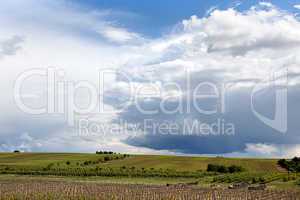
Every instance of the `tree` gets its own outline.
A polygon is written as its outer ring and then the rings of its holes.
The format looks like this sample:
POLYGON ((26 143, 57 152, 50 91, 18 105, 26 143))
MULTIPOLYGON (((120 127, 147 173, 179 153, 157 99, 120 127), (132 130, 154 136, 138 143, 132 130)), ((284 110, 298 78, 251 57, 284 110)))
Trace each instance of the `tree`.
POLYGON ((300 172, 300 157, 294 157, 293 159, 289 160, 282 159, 278 160, 277 164, 284 168, 288 170, 288 172, 300 172))

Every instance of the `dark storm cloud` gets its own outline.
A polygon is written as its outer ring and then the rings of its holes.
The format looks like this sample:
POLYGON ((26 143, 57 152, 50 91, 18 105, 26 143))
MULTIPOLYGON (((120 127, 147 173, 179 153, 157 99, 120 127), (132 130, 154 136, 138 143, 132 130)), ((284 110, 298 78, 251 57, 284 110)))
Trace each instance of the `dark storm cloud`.
MULTIPOLYGON (((134 106, 130 107, 124 112, 120 116, 123 120, 127 120, 131 123, 143 124, 143 120, 152 119, 156 122, 154 123, 174 122, 182 125, 187 118, 201 121, 209 124, 215 122, 218 118, 222 118, 226 122, 233 123, 235 128, 235 135, 218 135, 204 136, 195 132, 190 135, 183 135, 181 130, 177 134, 169 134, 165 133, 161 134, 156 130, 148 129, 148 134, 137 137, 128 138, 126 142, 131 145, 152 148, 158 150, 168 150, 186 153, 209 154, 218 154, 236 152, 243 152, 247 144, 253 143, 280 144, 299 144, 300 140, 300 135, 298 131, 300 127, 296 120, 300 118, 300 114, 296 108, 300 106, 295 100, 300 98, 298 86, 289 87, 288 106, 288 129, 287 133, 282 133, 269 127, 260 121, 253 113, 250 106, 250 93, 244 91, 234 92, 227 97, 226 111, 223 115, 219 114, 209 116, 198 114, 195 109, 189 114, 185 113, 169 114, 165 114, 161 112, 155 115, 144 115, 137 110, 134 106)), ((274 115, 275 96, 271 90, 264 94, 264 98, 261 98, 255 102, 255 109, 271 119, 274 115)), ((149 102, 147 108, 157 108, 159 107, 157 102, 149 102)))

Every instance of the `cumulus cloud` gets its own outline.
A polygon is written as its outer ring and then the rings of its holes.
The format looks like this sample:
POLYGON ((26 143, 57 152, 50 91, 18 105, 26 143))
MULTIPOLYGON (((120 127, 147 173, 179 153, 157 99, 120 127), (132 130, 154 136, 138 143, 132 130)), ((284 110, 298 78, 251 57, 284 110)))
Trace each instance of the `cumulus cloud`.
POLYGON ((285 48, 290 48, 297 47, 299 43, 299 33, 298 28, 299 24, 297 20, 291 16, 285 15, 274 8, 267 11, 263 11, 251 10, 246 13, 241 13, 235 10, 231 9, 225 11, 215 10, 208 19, 200 19, 195 16, 190 19, 183 22, 184 29, 195 34, 194 37, 201 34, 203 35, 203 44, 208 52, 220 52, 229 53, 232 55, 240 55, 248 53, 255 50, 261 51, 278 47, 285 48))
MULTIPOLYGON (((76 127, 69 127, 63 113, 31 116, 21 112, 15 105, 12 93, 1 95, 1 101, 6 102, 1 108, 0 119, 2 126, 0 133, 2 151, 18 148, 33 151, 86 151, 90 152, 101 149, 132 152, 177 153, 243 155, 263 155, 271 156, 293 154, 298 152, 297 146, 300 142, 300 138, 298 134, 299 126, 295 119, 299 119, 299 113, 295 108, 299 107, 299 100, 300 22, 293 14, 283 11, 269 3, 262 3, 243 12, 231 8, 223 10, 213 8, 206 17, 193 16, 182 21, 178 30, 155 39, 150 39, 126 28, 120 27, 109 20, 115 13, 98 10, 83 10, 77 7, 72 7, 62 2, 45 1, 38 3, 31 1, 26 2, 14 0, 0 6, 0 25, 7 28, 0 33, 13 39, 4 45, 0 45, 1 53, 4 49, 7 54, 14 54, 0 61, 0 66, 7 68, 7 75, 2 78, 1 91, 11 91, 20 72, 36 67, 45 68, 53 66, 64 70, 67 81, 87 80, 94 85, 99 85, 97 71, 102 68, 119 71, 103 82, 105 89, 97 94, 97 103, 114 112, 106 114, 93 112, 82 114, 75 113, 75 119, 88 119, 92 122, 109 125, 123 121, 131 125, 137 125, 137 129, 125 127, 130 134, 125 134, 118 130, 116 135, 78 135, 76 127), (274 117, 274 111, 276 92, 282 85, 270 87, 274 80, 281 80, 272 72, 279 72, 287 68, 289 77, 288 110, 288 131, 284 135, 262 123, 252 112, 251 99, 252 90, 255 85, 269 77, 271 81, 264 83, 267 87, 255 96, 255 108, 270 118, 274 117), (185 122, 191 124, 194 120, 209 124, 217 123, 221 119, 221 126, 232 123, 235 129, 234 135, 204 135, 197 129, 193 130, 190 135, 183 135, 185 122), (173 133, 153 134, 159 127, 155 126, 147 127, 143 122, 149 118, 159 125, 174 123, 180 126, 173 133), (213 83, 220 92, 225 84, 225 95, 221 94, 216 98, 210 98, 217 92, 211 87, 201 87, 198 92, 207 96, 192 102, 193 93, 202 82, 213 83), (13 36, 21 32, 27 40, 23 43, 13 36), (213 115, 200 113, 197 105, 203 110, 216 110, 213 115), (15 2, 22 6, 22 11, 16 9, 15 2), (151 113, 141 112, 141 108, 148 111, 156 111, 151 113), (31 7, 35 3, 29 14, 26 8, 31 7), (23 50, 16 54, 21 45, 23 50), (288 149, 289 144, 296 148, 288 149)), ((22 87, 25 92, 21 97, 31 105, 45 105, 47 94, 45 80, 35 80, 22 87)), ((90 101, 86 92, 78 93, 76 103, 84 104, 90 101)), ((121 122, 116 129, 124 128, 121 122)), ((69 96, 58 94, 60 98, 69 96)))
MULTIPOLYGON (((299 128, 294 117, 300 115, 292 108, 297 107, 297 103, 293 100, 297 94, 299 83, 298 79, 300 24, 295 16, 279 9, 269 3, 263 3, 243 13, 234 9, 220 10, 216 9, 207 17, 201 18, 194 16, 182 22, 182 29, 177 32, 145 44, 143 53, 122 68, 130 77, 134 85, 149 88, 149 83, 153 84, 152 93, 148 91, 148 96, 141 98, 134 102, 129 102, 124 109, 120 114, 118 118, 141 125, 146 119, 152 119, 157 125, 145 130, 148 134, 127 139, 128 144, 153 148, 159 150, 169 150, 187 153, 227 153, 247 150, 252 151, 268 150, 267 155, 273 156, 278 152, 261 144, 267 143, 272 144, 290 144, 297 145, 300 141, 297 132, 299 128), (260 92, 255 101, 255 106, 270 118, 274 117, 275 95, 278 87, 269 87, 277 79, 275 74, 286 69, 289 68, 288 120, 288 132, 284 135, 264 124, 254 115, 250 97, 254 87, 262 81, 269 77, 271 81, 266 84, 266 89, 260 92), (197 111, 197 105, 201 105, 203 109, 211 110, 213 105, 220 105, 212 100, 202 100, 193 105, 191 93, 195 90, 198 85, 204 82, 214 83, 219 89, 223 83, 228 86, 226 93, 225 112, 219 111, 211 115, 206 115, 197 111), (198 120, 204 123, 212 123, 221 118, 235 125, 235 136, 209 136, 199 135, 199 131, 194 130, 192 136, 183 136, 185 119, 198 120), (178 125, 177 134, 166 133, 162 134, 153 134, 161 124, 174 123, 178 125), (184 112, 175 109, 182 104, 191 106, 188 112, 184 106, 184 112), (176 98, 166 99, 166 94, 171 93, 176 90, 176 98), (153 96, 157 87, 163 91, 157 96, 153 96), (176 83, 179 88, 173 87, 163 87, 171 83, 176 83), (187 78, 186 69, 189 73, 189 87, 187 87, 187 78), (168 113, 164 110, 176 110, 172 114, 168 113), (156 111, 149 114, 143 110, 156 111)), ((119 93, 107 93, 107 98, 112 99, 119 93)), ((119 100, 110 104, 120 105, 119 100)), ((210 91, 203 89, 202 94, 210 91)), ((127 93, 129 100, 132 93, 127 93)))

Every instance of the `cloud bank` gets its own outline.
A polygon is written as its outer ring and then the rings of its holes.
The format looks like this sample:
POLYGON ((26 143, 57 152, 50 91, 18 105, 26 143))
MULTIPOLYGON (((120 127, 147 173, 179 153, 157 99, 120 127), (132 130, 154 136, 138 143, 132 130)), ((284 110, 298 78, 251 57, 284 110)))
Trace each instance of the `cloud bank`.
MULTIPOLYGON (((0 151, 10 151, 17 148, 29 151, 83 151, 90 152, 100 149, 127 152, 158 153, 214 154, 250 156, 288 156, 299 153, 300 138, 298 133, 299 103, 300 23, 298 18, 293 14, 276 7, 271 4, 261 3, 243 12, 233 8, 222 10, 215 7, 209 11, 205 17, 192 16, 188 19, 182 20, 175 30, 158 38, 147 37, 114 23, 112 18, 125 17, 131 13, 116 13, 105 10, 88 10, 62 2, 45 1, 37 3, 33 1, 26 2, 14 0, 0 4, 0 25, 6 28, 0 30, 1 35, 6 36, 0 42, 0 67, 7 69, 7 75, 2 79, 0 89, 5 92, 1 94, 1 112, 0 151), (115 134, 78 135, 77 128, 69 126, 64 114, 46 114, 34 116, 22 112, 15 104, 13 94, 14 83, 21 72, 34 68, 54 67, 63 70, 67 81, 85 80, 95 85, 99 85, 97 72, 103 68, 121 72, 108 77, 103 83, 106 89, 98 94, 97 103, 115 112, 106 114, 94 112, 76 115, 77 120, 81 118, 109 126, 116 123, 119 128, 124 128, 122 122, 132 125, 138 125, 137 129, 128 128, 115 134), (251 105, 251 96, 255 86, 268 78, 279 81, 281 77, 274 77, 274 72, 280 72, 288 69, 287 130, 284 134, 266 125, 254 115, 251 105), (189 135, 183 134, 185 123, 196 121, 209 124, 218 123, 218 119, 222 119, 220 126, 230 123, 234 125, 234 135, 203 135, 196 129, 189 135), (215 94, 211 87, 196 88, 200 83, 209 83, 215 84, 217 92, 227 91, 218 98, 205 97, 195 101, 191 98, 196 89, 202 94, 210 95, 215 94), (157 125, 175 123, 178 127, 173 133, 157 134, 157 127, 145 127, 144 120, 150 120, 157 125), (217 110, 211 114, 198 112, 202 110, 217 110), (144 94, 139 94, 141 87, 144 94), (27 13, 28 8, 33 12, 27 13)), ((47 95, 45 80, 36 78, 27 81, 23 88, 26 93, 22 97, 30 106, 45 106, 47 95)), ((255 109, 271 118, 277 113, 274 109, 276 93, 280 87, 267 87, 254 97, 255 109)), ((79 92, 76 97, 77 103, 85 105, 89 101, 86 92, 79 92)), ((66 94, 57 94, 60 98, 66 94)))
MULTIPOLYGON (((152 134, 157 131, 155 127, 151 127, 146 135, 128 138, 126 142, 130 145, 188 153, 201 154, 226 154, 234 152, 239 152, 244 155, 258 153, 252 147, 260 147, 259 144, 274 148, 286 145, 295 145, 299 143, 298 126, 295 119, 299 114, 294 108, 299 107, 295 101, 299 85, 299 49, 300 23, 294 15, 281 10, 270 4, 261 4, 244 12, 240 12, 234 9, 222 10, 214 10, 209 16, 202 18, 194 16, 187 20, 183 20, 181 29, 177 32, 146 44, 144 52, 150 49, 149 54, 144 54, 139 58, 121 69, 131 75, 131 82, 136 80, 136 85, 143 85, 148 88, 150 83, 164 89, 165 95, 155 96, 156 97, 147 96, 138 100, 139 107, 136 101, 127 105, 118 117, 136 124, 143 124, 146 119, 150 119, 159 124, 174 122, 180 126, 177 134, 152 134), (254 115, 251 106, 251 94, 256 85, 284 69, 288 69, 288 92, 287 113, 288 131, 284 134, 265 125, 254 115), (199 84, 204 82, 209 82, 219 86, 226 84, 226 97, 223 106, 227 108, 225 112, 220 111, 211 115, 202 115, 194 106, 189 112, 173 109, 183 102, 184 105, 192 104, 189 90, 194 91, 199 84), (221 118, 235 125, 235 136, 217 136, 205 135, 199 136, 196 129, 192 135, 183 135, 185 119, 196 120, 207 123, 212 123, 221 118), (190 72, 190 86, 186 91, 186 72, 187 68, 190 72), (170 83, 177 83, 181 89, 162 87, 170 83), (162 102, 164 107, 176 111, 173 113, 167 113, 162 110, 162 102), (155 111, 155 113, 147 114, 141 112, 140 105, 145 110, 155 111)), ((256 108, 270 117, 274 116, 276 102, 275 97, 277 88, 268 87, 255 97, 256 108)), ((202 108, 211 110, 212 100, 197 102, 202 108)), ((266 156, 278 155, 278 150, 264 152, 266 156)), ((115 102, 115 105, 119 105, 125 102, 115 102)), ((111 93, 116 96, 120 93, 111 93)), ((202 92, 208 92, 204 88, 202 92)))

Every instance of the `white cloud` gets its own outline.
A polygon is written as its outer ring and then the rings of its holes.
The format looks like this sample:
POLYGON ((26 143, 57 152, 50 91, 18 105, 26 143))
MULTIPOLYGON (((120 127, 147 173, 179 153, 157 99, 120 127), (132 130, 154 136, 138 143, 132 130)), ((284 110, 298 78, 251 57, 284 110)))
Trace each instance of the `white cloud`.
POLYGON ((269 2, 259 2, 259 5, 267 7, 271 7, 270 8, 275 6, 271 3, 269 2))
MULTIPOLYGON (((272 7, 271 9, 250 10, 243 13, 233 9, 223 10, 214 10, 208 18, 199 18, 193 15, 190 19, 182 21, 183 30, 175 34, 169 35, 157 40, 151 41, 144 46, 140 57, 131 60, 132 64, 122 69, 128 70, 133 77, 150 81, 146 71, 152 71, 151 76, 152 81, 179 81, 178 76, 182 75, 182 79, 185 72, 185 67, 189 67, 193 72, 197 73, 208 70, 222 70, 222 81, 236 81, 264 79, 268 75, 274 70, 278 70, 284 66, 289 66, 291 70, 296 70, 295 63, 295 58, 299 56, 300 34, 300 23, 294 16, 278 10, 272 7)), ((265 6, 270 4, 262 3, 265 6)))
MULTIPOLYGON (((270 4, 263 3, 258 6, 245 12, 240 12, 234 9, 220 10, 214 10, 209 17, 201 18, 194 16, 182 22, 182 30, 152 41, 142 46, 140 56, 131 59, 129 63, 122 68, 134 80, 145 86, 150 83, 177 83, 181 88, 180 97, 187 99, 189 93, 186 89, 186 67, 191 71, 192 80, 194 85, 207 80, 217 84, 232 83, 229 94, 230 98, 229 106, 231 109, 229 118, 241 123, 236 136, 233 140, 240 149, 242 145, 255 141, 261 143, 254 145, 247 145, 246 150, 259 155, 264 151, 267 156, 277 155, 277 149, 272 146, 264 145, 265 141, 281 143, 289 143, 294 140, 300 142, 299 138, 296 134, 297 130, 295 121, 289 116, 289 123, 293 124, 293 128, 290 128, 288 136, 281 136, 285 139, 278 139, 276 131, 271 130, 266 127, 261 127, 257 120, 249 121, 248 117, 253 118, 251 110, 248 106, 249 97, 240 96, 250 93, 253 86, 267 77, 272 77, 272 73, 289 67, 291 85, 300 85, 295 71, 298 71, 300 46, 300 22, 294 15, 278 9, 270 4)), ((186 113, 179 115, 169 115, 162 113, 155 115, 148 115, 138 112, 134 104, 121 114, 135 123, 141 123, 143 119, 154 118, 158 120, 182 123, 182 118, 197 118, 194 113, 186 113)), ((165 147, 161 140, 159 145, 154 138, 153 143, 145 141, 141 138, 142 145, 165 149, 173 145, 165 141, 165 147)), ((156 99, 149 103, 148 98, 145 98, 145 105, 159 109, 160 101, 156 99)), ((272 98, 268 97, 260 99, 267 108, 272 98)), ((115 93, 110 98, 119 96, 115 93)), ((120 105, 118 101, 111 104, 120 105)), ((200 120, 206 120, 201 115, 200 120)), ((164 100, 163 94, 160 100, 164 100)), ((198 149, 192 149, 193 153, 198 149)), ((232 145, 228 143, 222 145, 232 145)), ((199 151, 204 150, 199 147, 199 151)))
MULTIPOLYGON (((13 0, 12 1, 0 3, 0 26, 6 28, 0 29, 0 57, 5 55, 5 59, 0 59, 0 65, 1 69, 5 69, 5 76, 1 77, 0 89, 5 92, 1 93, 0 107, 1 111, 0 116, 1 129, 0 134, 2 150, 11 150, 18 148, 41 151, 50 149, 54 151, 56 146, 59 151, 67 150, 67 146, 73 147, 69 151, 89 151, 85 143, 79 138, 72 144, 75 129, 68 127, 64 114, 46 114, 38 117, 23 113, 19 109, 16 105, 13 96, 14 82, 22 72, 34 68, 45 69, 52 67, 65 71, 65 76, 63 81, 76 81, 87 80, 94 85, 98 85, 98 70, 105 68, 115 69, 127 61, 129 55, 134 55, 129 48, 125 50, 121 48, 108 44, 107 40, 100 37, 97 30, 111 27, 113 24, 104 18, 115 14, 112 12, 97 10, 88 11, 59 2, 47 1, 38 2, 29 0, 28 2, 13 0), (28 132, 28 135, 24 135, 20 137, 23 132, 28 132), (28 141, 29 136, 33 139, 28 141), (15 35, 20 35, 21 32, 22 37, 15 35), (51 141, 55 141, 48 145, 51 141)), ((47 99, 46 80, 42 77, 36 77, 26 81, 22 88, 25 92, 19 96, 29 105, 37 106, 44 105, 47 99)), ((98 118, 99 122, 108 123, 115 115, 101 115, 98 118)), ((76 99, 80 102, 84 102, 88 101, 85 95, 79 93, 76 99)), ((63 96, 63 94, 57 94, 56 98, 63 96)), ((94 144, 98 143, 97 139, 94 144)), ((97 148, 95 144, 93 148, 97 148)))
POLYGON ((232 157, 233 156, 237 156, 256 157, 268 157, 287 158, 291 158, 299 155, 300 153, 300 145, 298 144, 292 144, 288 145, 282 144, 268 144, 258 143, 256 144, 247 144, 247 146, 244 153, 239 153, 231 154, 232 157))
MULTIPOLYGON (((267 7, 267 9, 257 8, 242 12, 232 9, 223 10, 213 9, 208 17, 202 18, 195 16, 182 21, 182 29, 175 33, 167 34, 157 39, 147 39, 143 36, 106 20, 107 15, 113 15, 113 12, 94 10, 87 12, 75 7, 70 7, 63 3, 48 1, 41 2, 12 0, 0 3, 0 25, 6 29, 0 29, 0 34, 5 36, 4 41, 14 38, 9 43, 0 43, 0 51, 12 55, 0 60, 0 67, 6 69, 6 75, 1 78, 0 90, 5 92, 1 94, 1 105, 0 121, 4 124, 0 135, 3 148, 23 146, 30 150, 43 149, 52 150, 93 151, 99 147, 119 151, 136 152, 134 151, 148 152, 153 150, 128 146, 121 141, 127 137, 121 136, 103 138, 99 136, 89 137, 81 137, 74 135, 74 129, 69 128, 61 115, 57 116, 48 115, 39 117, 40 122, 34 117, 23 114, 17 109, 12 97, 12 88, 17 77, 23 70, 39 67, 57 67, 66 71, 66 79, 73 81, 86 80, 98 86, 98 77, 97 70, 103 68, 123 70, 132 78, 134 85, 138 87, 154 83, 160 86, 164 83, 175 82, 185 89, 185 68, 188 67, 192 72, 194 84, 204 80, 212 80, 217 83, 233 82, 237 85, 236 90, 244 92, 244 88, 249 88, 256 82, 265 78, 273 70, 288 66, 293 73, 299 73, 300 55, 300 21, 292 15, 279 10, 268 3, 260 3, 260 7, 267 7), (24 41, 18 40, 13 36, 20 35, 24 36, 24 41), (29 132, 21 138, 19 137, 22 132, 29 132), (40 134, 40 130, 44 130, 44 134, 40 134)), ((114 77, 107 80, 108 86, 104 96, 108 98, 104 105, 114 111, 114 106, 131 105, 128 101, 132 94, 125 80, 119 77, 114 77)), ((277 147, 262 142, 248 145, 246 150, 255 154, 266 154, 272 156, 278 153, 277 147)), ((41 91, 37 94, 24 94, 24 98, 36 102, 41 96, 40 103, 44 102, 47 93, 40 88, 46 84, 42 80, 27 85, 27 91, 41 91)), ((99 115, 90 114, 86 116, 107 124, 124 114, 129 118, 133 116, 140 120, 146 117, 130 111, 126 113, 99 115)), ((178 100, 190 92, 184 89, 180 92, 172 88, 165 92, 166 96, 174 95, 178 100)), ((80 102, 87 102, 86 95, 80 95, 80 102)), ((239 104, 240 99, 232 99, 235 106, 239 104)), ((172 120, 178 120, 175 115, 165 117, 172 120)), ((289 152, 296 153, 297 149, 290 149, 289 152)), ((300 82, 295 78, 294 86, 300 82)), ((257 140, 261 137, 256 134, 257 140)))
POLYGON ((294 8, 299 9, 300 9, 300 5, 294 5, 294 8))
POLYGON ((142 42, 143 39, 139 34, 132 32, 127 31, 126 29, 113 27, 107 27, 100 30, 98 31, 102 36, 106 38, 110 41, 120 43, 132 43, 130 44, 138 43, 142 42))
POLYGON ((265 144, 247 144, 247 146, 245 150, 245 151, 249 153, 263 155, 268 156, 273 155, 277 153, 278 153, 278 149, 275 147, 277 146, 265 144))

